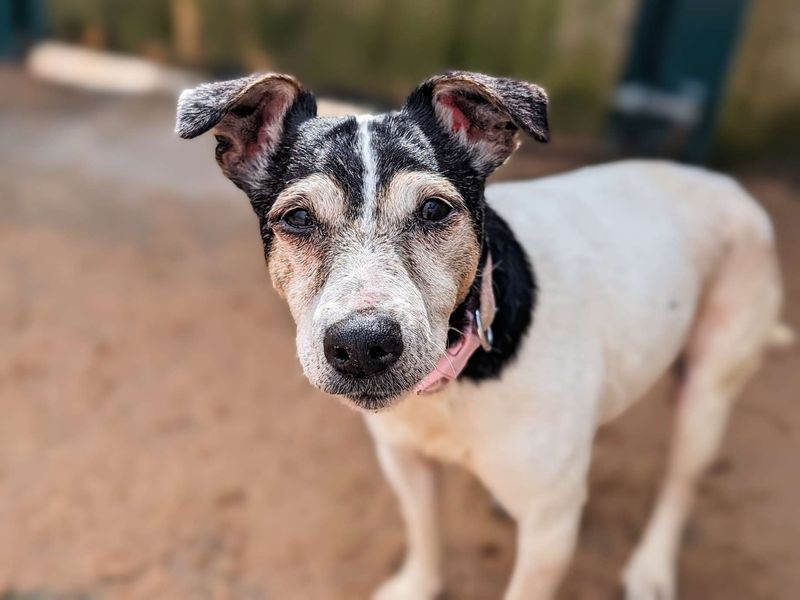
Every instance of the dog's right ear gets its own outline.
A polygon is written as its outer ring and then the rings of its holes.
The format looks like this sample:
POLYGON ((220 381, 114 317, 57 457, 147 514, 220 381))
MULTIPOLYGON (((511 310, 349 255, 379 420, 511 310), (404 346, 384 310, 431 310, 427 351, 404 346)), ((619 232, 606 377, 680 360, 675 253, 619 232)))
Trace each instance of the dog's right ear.
POLYGON ((193 138, 213 129, 217 141, 216 158, 225 175, 245 191, 262 176, 281 140, 289 128, 305 120, 316 116, 316 103, 313 96, 292 76, 277 74, 251 76, 234 80, 204 84, 181 93, 178 101, 176 131, 182 138, 193 138))

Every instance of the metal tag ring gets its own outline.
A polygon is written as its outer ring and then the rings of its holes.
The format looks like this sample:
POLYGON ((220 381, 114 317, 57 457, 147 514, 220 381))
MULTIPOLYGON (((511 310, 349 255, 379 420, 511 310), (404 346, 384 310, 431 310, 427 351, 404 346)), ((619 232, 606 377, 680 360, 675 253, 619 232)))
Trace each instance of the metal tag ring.
POLYGON ((491 327, 484 329, 481 317, 480 309, 475 309, 474 316, 477 333, 481 346, 485 352, 490 352, 492 349, 493 336, 491 327))

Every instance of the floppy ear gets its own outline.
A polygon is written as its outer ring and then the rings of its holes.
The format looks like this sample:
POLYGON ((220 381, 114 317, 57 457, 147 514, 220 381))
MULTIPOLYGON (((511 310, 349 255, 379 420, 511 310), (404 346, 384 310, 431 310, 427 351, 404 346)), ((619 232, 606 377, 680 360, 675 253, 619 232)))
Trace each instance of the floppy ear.
POLYGON ((511 79, 491 77, 483 74, 457 71, 434 77, 424 82, 408 97, 404 111, 413 113, 430 115, 431 108, 440 131, 470 154, 476 169, 487 175, 506 160, 518 145, 517 132, 519 128, 539 142, 547 142, 549 134, 547 119, 547 96, 543 89, 535 85, 511 79))
POLYGON ((212 129, 217 139, 216 159, 225 174, 243 189, 256 182, 262 171, 267 168, 276 149, 289 127, 316 115, 316 103, 312 94, 306 90, 292 76, 277 74, 247 76, 234 80, 204 84, 182 92, 178 101, 176 131, 182 138, 193 138, 212 129))

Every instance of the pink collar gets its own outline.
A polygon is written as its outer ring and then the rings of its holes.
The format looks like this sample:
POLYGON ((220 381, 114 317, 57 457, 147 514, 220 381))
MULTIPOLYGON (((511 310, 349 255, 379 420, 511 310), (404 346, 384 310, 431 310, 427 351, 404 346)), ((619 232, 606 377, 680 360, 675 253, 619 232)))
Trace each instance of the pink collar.
POLYGON ((491 325, 495 315, 496 305, 492 285, 492 264, 491 257, 488 253, 481 277, 481 284, 479 306, 472 310, 467 311, 465 329, 461 336, 451 345, 447 349, 444 355, 439 360, 433 371, 420 381, 414 389, 416 395, 431 394, 440 391, 451 381, 455 380, 465 368, 468 361, 479 347, 483 348, 487 352, 491 350, 492 336, 491 325))

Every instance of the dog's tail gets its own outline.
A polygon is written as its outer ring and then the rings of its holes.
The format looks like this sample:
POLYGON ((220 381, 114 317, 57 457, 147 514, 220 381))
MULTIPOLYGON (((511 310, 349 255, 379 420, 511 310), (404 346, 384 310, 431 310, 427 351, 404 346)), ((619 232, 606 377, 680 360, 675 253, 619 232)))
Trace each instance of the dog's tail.
POLYGON ((796 341, 796 334, 788 324, 779 322, 772 329, 769 333, 767 339, 767 345, 774 349, 787 349, 794 345, 796 341))

